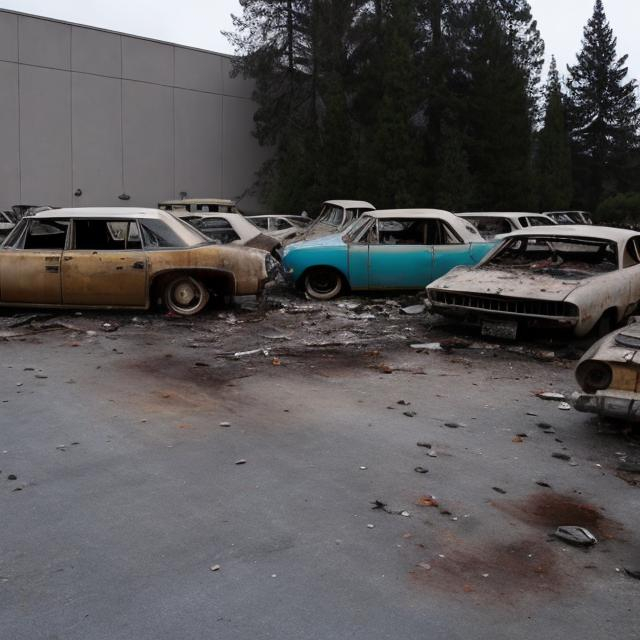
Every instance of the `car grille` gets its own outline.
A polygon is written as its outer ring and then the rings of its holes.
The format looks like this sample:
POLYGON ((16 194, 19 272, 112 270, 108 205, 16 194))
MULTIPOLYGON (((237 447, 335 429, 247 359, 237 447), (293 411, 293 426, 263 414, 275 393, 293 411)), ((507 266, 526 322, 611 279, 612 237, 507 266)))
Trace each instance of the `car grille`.
POLYGON ((438 290, 431 290, 430 295, 431 301, 438 304, 445 304, 450 306, 461 307, 482 311, 532 316, 563 317, 573 317, 578 316, 578 310, 576 306, 570 303, 559 301, 534 300, 523 298, 500 297, 481 295, 474 295, 438 290))

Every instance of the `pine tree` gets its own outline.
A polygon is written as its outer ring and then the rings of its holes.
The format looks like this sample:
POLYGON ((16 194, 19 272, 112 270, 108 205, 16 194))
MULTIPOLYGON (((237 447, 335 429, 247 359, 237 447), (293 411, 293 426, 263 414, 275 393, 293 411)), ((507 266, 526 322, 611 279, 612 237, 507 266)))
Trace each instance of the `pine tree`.
POLYGON ((468 17, 470 24, 466 43, 468 54, 466 65, 467 83, 460 88, 463 96, 469 166, 474 179, 474 206, 487 210, 526 210, 532 206, 532 168, 531 164, 532 124, 530 85, 530 69, 524 67, 520 59, 518 41, 512 33, 505 29, 505 19, 491 0, 475 0, 468 17))
POLYGON ((625 187, 628 171, 627 163, 638 143, 638 127, 640 114, 635 93, 637 86, 635 80, 625 81, 628 71, 626 66, 627 56, 617 57, 617 40, 606 18, 602 0, 596 0, 593 15, 585 27, 581 50, 578 55, 576 65, 568 67, 569 75, 567 83, 570 101, 571 140, 575 156, 576 175, 580 204, 593 208, 604 198, 625 187))
POLYGON ((308 195, 312 189, 316 173, 313 156, 308 151, 317 147, 317 127, 314 64, 312 48, 312 24, 309 8, 310 0, 241 0, 242 16, 232 16, 235 31, 226 34, 238 54, 234 73, 255 79, 254 98, 258 106, 254 117, 255 127, 254 133, 261 145, 269 148, 271 157, 260 170, 258 185, 264 200, 275 210, 294 211, 309 207, 308 195))
MULTIPOLYGON (((364 72, 366 76, 375 80, 377 87, 377 94, 365 119, 367 123, 362 130, 363 141, 361 170, 362 174, 362 185, 372 202, 380 208, 414 206, 415 168, 415 149, 412 119, 417 107, 416 77, 414 44, 416 37, 416 13, 414 0, 385 0, 378 3, 372 16, 377 30, 377 39, 380 44, 379 53, 369 59, 370 68, 364 72)), ((367 91, 373 91, 371 85, 367 85, 367 91)))
POLYGON ((570 207, 573 191, 571 165, 571 156, 566 121, 566 112, 562 90, 561 82, 555 58, 552 56, 545 92, 544 126, 538 137, 538 146, 536 159, 538 198, 540 210, 561 210, 570 207))

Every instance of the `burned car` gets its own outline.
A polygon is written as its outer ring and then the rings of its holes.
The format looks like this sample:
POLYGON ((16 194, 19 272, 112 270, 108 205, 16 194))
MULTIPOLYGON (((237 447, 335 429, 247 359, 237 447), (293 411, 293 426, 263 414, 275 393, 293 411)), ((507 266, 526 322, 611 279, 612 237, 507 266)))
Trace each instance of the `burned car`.
POLYGON ((445 211, 422 209, 372 211, 365 214, 344 232, 287 245, 283 252, 283 264, 288 277, 312 298, 323 300, 332 299, 348 288, 355 291, 386 290, 419 290, 457 265, 477 263, 495 244, 484 241, 476 229, 453 214, 445 211))
POLYGON ((308 240, 328 235, 339 233, 347 229, 350 225, 364 214, 375 210, 374 206, 368 202, 351 200, 328 200, 323 203, 320 213, 305 229, 292 238, 288 239, 288 242, 296 242, 304 240, 308 240))
POLYGON ((459 267, 430 285, 427 289, 429 300, 435 312, 481 326, 484 334, 514 339, 520 326, 570 329, 576 336, 584 336, 594 330, 603 336, 632 313, 640 300, 640 235, 635 231, 593 226, 554 226, 523 230, 507 235, 477 267, 459 267))
POLYGON ((189 198, 191 199, 172 200, 168 200, 158 203, 158 208, 162 210, 170 211, 174 213, 181 213, 190 212, 195 213, 199 212, 206 213, 239 213, 236 202, 232 200, 219 198, 189 198))
POLYGON ((0 248, 0 306, 13 306, 115 308, 146 309, 161 299, 169 310, 179 315, 193 315, 203 310, 211 296, 258 295, 277 273, 278 264, 269 254, 259 250, 215 245, 204 235, 167 212, 151 209, 125 208, 54 209, 21 219, 0 248))
POLYGON ((634 317, 635 322, 610 334, 591 347, 577 365, 575 374, 578 383, 583 391, 574 393, 571 398, 574 406, 579 411, 598 414, 604 417, 637 422, 640 421, 640 323, 634 317))
POLYGON ((554 224, 554 221, 542 214, 519 212, 474 212, 472 213, 459 213, 457 215, 474 225, 485 240, 492 240, 502 235, 507 234, 520 229, 537 226, 548 226, 554 224))
POLYGON ((214 213, 186 212, 175 209, 172 213, 182 220, 187 222, 208 237, 213 243, 222 245, 227 244, 237 245, 260 249, 271 253, 274 257, 278 258, 278 251, 281 246, 280 240, 265 234, 240 213, 214 213))

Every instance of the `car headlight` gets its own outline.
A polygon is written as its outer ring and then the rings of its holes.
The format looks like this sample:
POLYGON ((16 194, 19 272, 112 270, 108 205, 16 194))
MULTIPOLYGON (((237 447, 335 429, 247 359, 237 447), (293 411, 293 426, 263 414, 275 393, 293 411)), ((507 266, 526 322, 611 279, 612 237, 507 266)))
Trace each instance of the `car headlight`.
POLYGON ((576 372, 576 379, 583 390, 588 393, 594 393, 597 391, 607 389, 610 385, 612 381, 612 369, 607 363, 593 360, 588 360, 578 365, 576 372))

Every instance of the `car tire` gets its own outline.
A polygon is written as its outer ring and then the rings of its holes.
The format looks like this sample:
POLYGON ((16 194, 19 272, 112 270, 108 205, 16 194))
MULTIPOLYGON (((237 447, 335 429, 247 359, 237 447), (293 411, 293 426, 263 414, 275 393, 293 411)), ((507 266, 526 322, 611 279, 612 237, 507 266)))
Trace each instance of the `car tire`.
POLYGON ((305 292, 312 298, 319 300, 329 300, 338 296, 342 290, 343 286, 343 280, 341 274, 334 269, 328 268, 316 268, 309 271, 306 275, 304 281, 305 292))
POLYGON ((184 316, 192 316, 201 312, 206 306, 209 300, 209 292, 203 284, 197 279, 186 275, 172 278, 165 286, 163 298, 166 307, 173 313, 184 316))

